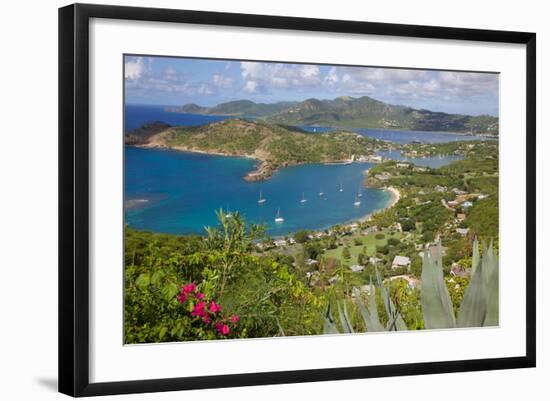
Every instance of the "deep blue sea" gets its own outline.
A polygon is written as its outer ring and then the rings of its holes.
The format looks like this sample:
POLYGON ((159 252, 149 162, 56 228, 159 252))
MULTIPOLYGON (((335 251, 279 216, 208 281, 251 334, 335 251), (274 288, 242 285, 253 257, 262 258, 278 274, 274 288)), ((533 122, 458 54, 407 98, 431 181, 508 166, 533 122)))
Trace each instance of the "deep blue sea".
MULTIPOLYGON (((331 165, 313 164, 281 169, 268 180, 261 182, 247 182, 242 178, 254 167, 255 161, 247 158, 215 156, 166 150, 125 147, 125 222, 134 228, 159 232, 182 234, 196 233, 205 234, 204 227, 217 225, 215 211, 221 209, 226 213, 240 212, 248 222, 266 224, 269 234, 273 236, 285 235, 301 229, 321 229, 357 219, 384 207, 389 203, 391 196, 388 192, 377 189, 361 188, 365 172, 372 164, 331 165), (283 224, 274 222, 278 210, 284 219, 283 224), (266 200, 263 204, 257 203, 261 193, 266 200), (353 205, 356 200, 361 201, 359 206, 353 205), (302 196, 308 202, 301 202, 302 196)), ((207 116, 166 112, 162 106, 126 106, 125 129, 129 131, 151 121, 161 121, 173 125, 200 125, 226 118, 219 116, 207 116)), ((388 140, 388 136, 396 142, 418 140, 425 142, 441 142, 442 135, 447 141, 463 140, 465 136, 442 133, 408 133, 404 131, 370 130, 356 130, 362 134, 388 140)), ((436 167, 448 163, 455 158, 441 158, 407 159, 421 165, 436 167)), ((396 150, 391 157, 404 160, 396 150)), ((319 127, 315 127, 315 132, 322 132, 319 127)))

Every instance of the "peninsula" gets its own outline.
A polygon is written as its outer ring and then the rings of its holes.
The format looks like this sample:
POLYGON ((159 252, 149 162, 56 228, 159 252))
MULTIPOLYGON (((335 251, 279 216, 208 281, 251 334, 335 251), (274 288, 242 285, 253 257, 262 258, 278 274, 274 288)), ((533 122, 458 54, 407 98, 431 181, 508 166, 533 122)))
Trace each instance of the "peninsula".
POLYGON ((347 163, 356 158, 364 160, 379 150, 389 146, 385 142, 350 132, 338 131, 321 134, 311 134, 297 128, 261 121, 252 121, 240 118, 234 118, 212 123, 197 127, 172 127, 160 122, 150 123, 125 135, 126 145, 154 148, 166 148, 184 151, 229 156, 249 157, 258 161, 257 168, 244 178, 252 182, 267 179, 279 168, 308 163, 347 163))

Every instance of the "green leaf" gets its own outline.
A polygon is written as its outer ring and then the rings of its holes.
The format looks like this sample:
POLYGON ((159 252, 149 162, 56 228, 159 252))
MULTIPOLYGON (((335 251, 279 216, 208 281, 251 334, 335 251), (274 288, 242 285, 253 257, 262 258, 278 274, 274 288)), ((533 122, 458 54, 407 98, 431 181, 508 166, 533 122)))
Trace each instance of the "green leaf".
POLYGON ((435 262, 427 250, 424 254, 421 278, 421 300, 425 329, 431 329, 452 328, 456 326, 456 322, 450 296, 443 277, 443 272, 440 254, 435 262))
POLYGON ((150 278, 149 274, 145 273, 143 273, 139 275, 135 282, 136 286, 141 290, 143 291, 146 290, 150 283, 150 278))
POLYGON ((487 307, 487 301, 485 291, 484 278, 484 270, 485 266, 482 262, 472 277, 470 283, 465 291, 458 315, 457 323, 458 327, 482 327, 486 317, 487 307))
POLYGON ((496 266, 494 266, 493 271, 488 283, 486 284, 487 300, 487 312, 483 326, 498 326, 499 322, 499 275, 498 262, 496 262, 496 266))
POLYGON ((472 262, 471 270, 470 275, 473 276, 478 266, 480 261, 479 252, 479 246, 477 238, 477 236, 474 240, 472 247, 473 247, 472 262))
POLYGON ((156 285, 158 286, 160 282, 165 275, 165 272, 161 269, 159 269, 154 272, 151 277, 151 284, 156 285))
POLYGON ((164 326, 160 329, 159 336, 159 340, 163 340, 168 330, 168 328, 164 326))
POLYGON ((165 301, 170 301, 174 299, 174 298, 177 294, 179 290, 178 286, 174 283, 170 282, 164 285, 161 289, 161 294, 165 301))

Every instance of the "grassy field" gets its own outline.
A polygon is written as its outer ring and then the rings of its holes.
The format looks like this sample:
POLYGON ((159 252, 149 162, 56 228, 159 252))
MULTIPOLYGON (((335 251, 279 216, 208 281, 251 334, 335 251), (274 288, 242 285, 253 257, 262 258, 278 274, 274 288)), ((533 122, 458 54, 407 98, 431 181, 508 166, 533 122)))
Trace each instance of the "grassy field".
POLYGON ((382 246, 386 245, 389 238, 394 238, 401 239, 402 234, 398 232, 391 232, 387 230, 383 230, 378 233, 373 233, 366 235, 355 235, 350 237, 346 237, 344 245, 338 247, 338 248, 326 251, 323 256, 337 259, 342 263, 348 264, 350 265, 357 264, 357 255, 362 252, 364 247, 366 247, 366 254, 369 256, 373 256, 376 251, 376 246, 382 246), (342 255, 343 250, 347 245, 350 251, 351 257, 350 259, 345 259, 342 255), (384 239, 376 239, 376 234, 384 234, 384 239), (355 240, 360 239, 363 243, 360 245, 355 245, 355 240))

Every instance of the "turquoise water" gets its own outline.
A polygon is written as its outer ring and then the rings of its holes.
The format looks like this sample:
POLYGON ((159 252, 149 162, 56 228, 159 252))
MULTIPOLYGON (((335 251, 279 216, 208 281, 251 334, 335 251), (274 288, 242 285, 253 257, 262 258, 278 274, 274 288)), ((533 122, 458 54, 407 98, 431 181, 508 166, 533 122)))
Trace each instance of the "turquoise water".
POLYGON ((125 152, 125 194, 127 207, 125 213, 126 223, 135 228, 159 232, 183 234, 195 233, 204 234, 204 227, 217 225, 215 211, 221 209, 241 213, 248 222, 266 224, 268 233, 274 236, 285 235, 301 229, 321 229, 359 218, 387 205, 391 196, 388 192, 376 189, 363 188, 360 206, 354 206, 356 196, 360 189, 365 171, 371 164, 354 164, 343 166, 330 166, 315 164, 284 168, 276 173, 267 181, 250 183, 243 179, 247 172, 254 168, 254 161, 249 159, 188 153, 168 150, 145 149, 126 147, 125 152), (274 222, 278 208, 284 220, 283 224, 274 222), (266 202, 259 205, 260 190, 266 202), (307 202, 301 202, 302 192, 307 202), (323 196, 318 195, 320 191, 325 192, 323 196), (339 191, 341 184, 343 191, 339 191))
MULTIPOLYGON (((324 229, 336 224, 356 220, 387 205, 391 196, 388 192, 376 189, 361 188, 365 171, 373 165, 368 164, 334 165, 330 166, 314 164, 283 168, 266 181, 250 183, 242 179, 248 172, 254 169, 255 161, 245 158, 216 156, 188 153, 169 150, 145 149, 126 147, 125 152, 125 222, 134 228, 159 232, 182 234, 196 233, 204 235, 204 227, 217 225, 215 211, 221 209, 225 211, 241 213, 249 223, 266 224, 269 235, 277 236, 285 235, 301 229, 324 229), (278 209, 285 220, 282 224, 274 222, 278 209), (360 205, 355 206, 356 196, 361 189, 360 205), (267 201, 262 204, 258 203, 260 192, 267 201), (302 194, 308 202, 300 202, 302 194)), ((226 118, 219 116, 207 116, 166 112, 162 106, 149 106, 127 105, 125 109, 125 131, 131 130, 151 121, 162 121, 172 125, 200 125, 226 118)), ((414 140, 430 143, 434 142, 460 140, 471 137, 444 133, 424 133, 400 131, 357 129, 359 133, 381 139, 404 143, 414 140)), ((383 156, 412 161, 419 165, 437 167, 453 161, 456 157, 405 159, 397 150, 390 153, 380 152, 383 156)), ((330 127, 302 127, 317 132, 328 131, 330 127)))

